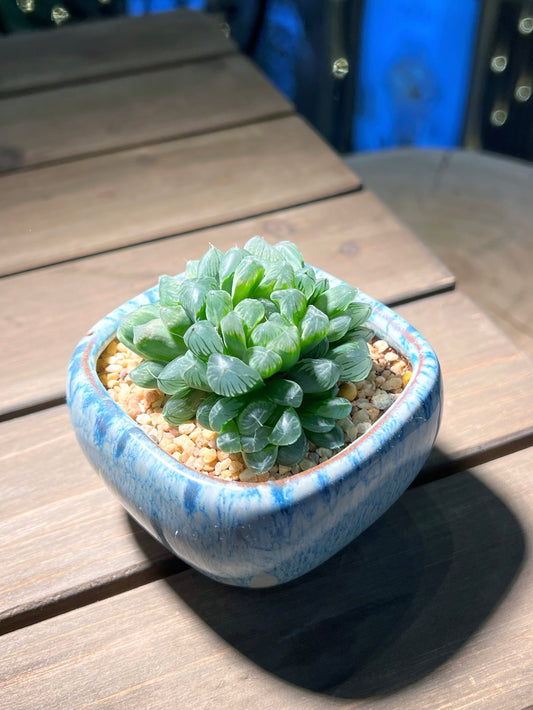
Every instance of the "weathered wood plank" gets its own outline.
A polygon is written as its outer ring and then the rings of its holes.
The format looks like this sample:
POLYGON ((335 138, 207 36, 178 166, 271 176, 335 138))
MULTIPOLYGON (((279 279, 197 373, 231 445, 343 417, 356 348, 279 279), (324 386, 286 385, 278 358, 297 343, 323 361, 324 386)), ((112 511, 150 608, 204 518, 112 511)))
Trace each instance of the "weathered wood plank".
POLYGON ((247 59, 239 55, 228 56, 181 66, 24 95, 0 100, 0 172, 78 156, 107 151, 175 138, 188 134, 197 134, 291 112, 291 106, 247 59))
MULTIPOLYGON (((108 586, 115 580, 134 572, 148 572, 170 557, 146 536, 130 527, 125 514, 89 467, 75 441, 64 405, 0 424, 0 459, 5 469, 0 519, 0 538, 2 544, 2 582, 0 586, 0 615, 7 619, 98 586, 108 586)), ((437 464, 442 476, 443 458, 450 470, 456 470, 462 458, 493 449, 504 435, 508 439, 533 431, 533 408, 520 382, 533 370, 526 358, 512 348, 502 361, 508 373, 502 372, 502 362, 492 359, 494 351, 509 341, 468 302, 455 292, 431 299, 438 305, 439 316, 434 306, 422 314, 418 303, 400 307, 397 311, 416 322, 436 348, 442 363, 445 385, 445 406, 441 431, 437 443, 439 453, 422 475, 429 477, 437 464), (460 312, 465 329, 476 329, 479 339, 463 338, 462 328, 442 330, 442 322, 455 320, 460 312), (471 367, 462 367, 466 361, 471 367)))
POLYGON ((96 79, 114 74, 138 72, 165 65, 220 55, 235 50, 235 45, 222 34, 214 18, 201 13, 180 10, 173 12, 148 15, 139 18, 123 17, 62 27, 50 32, 17 33, 3 38, 0 44, 0 95, 96 79))
POLYGON ((11 347, 4 352, 4 367, 0 374, 1 403, 0 414, 57 399, 64 395, 66 365, 76 343, 94 323, 115 307, 154 284, 161 273, 178 273, 184 269, 186 260, 200 257, 210 242, 225 250, 236 243, 243 244, 254 234, 260 234, 273 241, 289 238, 300 245, 306 260, 350 282, 385 302, 396 302, 451 287, 454 279, 383 206, 374 196, 367 192, 360 192, 221 227, 212 228, 184 236, 133 247, 0 280, 0 327, 11 347), (391 261, 406 268, 389 268, 391 261))
POLYGON ((2 232, 0 243, 3 255, 1 270, 4 274, 39 266, 250 216, 357 189, 360 181, 299 117, 289 117, 237 128, 24 172, 7 174, 0 177, 0 210, 2 214, 2 232))
POLYGON ((407 492, 381 520, 332 560, 300 580, 277 589, 253 591, 222 586, 191 570, 9 634, 3 638, 0 663, 4 671, 0 697, 12 710, 54 708, 167 708, 170 701, 175 707, 267 708, 330 708, 396 709, 517 710, 529 704, 533 693, 533 603, 530 590, 533 583, 533 490, 529 476, 533 462, 533 450, 527 450, 407 492))

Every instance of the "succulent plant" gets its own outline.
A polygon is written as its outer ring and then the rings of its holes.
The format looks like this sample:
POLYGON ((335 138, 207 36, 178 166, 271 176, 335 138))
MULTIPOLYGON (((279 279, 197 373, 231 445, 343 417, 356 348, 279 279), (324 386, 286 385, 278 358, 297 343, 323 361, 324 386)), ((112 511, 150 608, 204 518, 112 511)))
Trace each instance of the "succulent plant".
POLYGON ((334 449, 344 445, 344 433, 338 422, 351 412, 351 402, 338 395, 338 381, 362 381, 372 368, 367 342, 373 333, 364 326, 372 309, 354 300, 358 290, 345 284, 331 286, 326 278, 317 278, 313 268, 306 265, 298 248, 286 240, 273 246, 257 235, 248 241, 244 248, 232 247, 225 253, 212 245, 200 260, 188 262, 185 277, 160 276, 158 303, 143 306, 122 319, 117 335, 120 341, 144 359, 130 374, 132 381, 141 387, 158 388, 168 396, 162 416, 173 426, 195 418, 203 426, 217 432, 217 446, 228 453, 242 452, 246 466, 254 472, 265 472, 275 464, 294 465, 305 457, 308 440, 319 446, 334 449))

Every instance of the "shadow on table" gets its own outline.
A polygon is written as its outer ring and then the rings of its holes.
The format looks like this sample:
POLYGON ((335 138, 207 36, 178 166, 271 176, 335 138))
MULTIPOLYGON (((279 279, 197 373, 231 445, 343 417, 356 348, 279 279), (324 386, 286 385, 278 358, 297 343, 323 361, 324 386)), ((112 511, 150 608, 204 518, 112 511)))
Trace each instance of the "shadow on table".
POLYGON ((467 472, 410 490, 376 523, 339 554, 304 577, 274 589, 252 590, 229 587, 215 582, 194 571, 168 578, 168 584, 214 631, 251 660, 280 679, 310 690, 346 699, 388 694, 418 680, 451 658, 493 612, 511 586, 520 569, 526 547, 521 525, 501 500, 474 474, 467 472))

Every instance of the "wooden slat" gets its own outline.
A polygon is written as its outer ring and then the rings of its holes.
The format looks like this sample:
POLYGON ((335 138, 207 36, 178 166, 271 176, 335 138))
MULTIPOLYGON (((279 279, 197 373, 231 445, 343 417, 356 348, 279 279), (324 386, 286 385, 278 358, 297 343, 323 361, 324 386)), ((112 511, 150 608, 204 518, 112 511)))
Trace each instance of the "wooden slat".
POLYGON ((302 579, 274 590, 252 591, 222 586, 191 570, 9 634, 3 638, 0 663, 4 671, 0 699, 13 710, 52 708, 121 708, 216 707, 237 710, 248 708, 351 708, 375 710, 467 710, 519 710, 529 705, 533 692, 533 603, 530 589, 533 582, 533 490, 530 477, 533 455, 530 449, 408 492, 382 519, 336 557, 302 579))
POLYGON ((10 347, 3 354, 4 366, 0 372, 1 403, 0 414, 57 399, 64 395, 66 365, 76 343, 88 328, 115 307, 155 284, 160 273, 177 273, 183 270, 187 259, 199 258, 210 242, 225 250, 235 243, 243 244, 256 233, 274 242, 288 237, 299 244, 308 263, 316 264, 366 291, 384 302, 395 302, 451 287, 454 279, 383 206, 374 196, 366 191, 283 211, 266 217, 248 220, 228 226, 213 228, 185 236, 134 247, 0 280, 0 327, 10 347), (397 265, 403 264, 405 268, 384 268, 393 256, 397 265))
POLYGON ((122 17, 67 26, 46 32, 17 33, 3 38, 0 44, 0 95, 37 89, 122 73, 130 73, 234 51, 236 46, 224 37, 215 19, 202 13, 181 10, 172 12, 149 15, 139 18, 122 17))
POLYGON ((4 274, 245 217, 357 189, 360 181, 299 117, 289 117, 166 143, 0 177, 0 193, 2 269, 4 274))
POLYGON ((0 100, 0 172, 97 152, 107 151, 194 134, 290 112, 291 106, 247 59, 237 54, 224 57, 166 69, 0 100))
MULTIPOLYGON (((147 573, 170 556, 153 543, 151 548, 129 523, 125 514, 90 469, 75 441, 64 405, 0 424, 0 450, 5 471, 0 526, 0 540, 4 540, 2 552, 2 583, 0 587, 0 616, 8 619, 56 600, 66 599, 96 586, 108 586, 115 580, 132 573, 147 573)), ((416 320, 441 357, 445 383, 445 407, 441 430, 437 443, 440 453, 436 463, 441 467, 444 456, 451 471, 459 466, 461 458, 492 450, 504 436, 507 440, 533 430, 533 408, 521 383, 533 373, 533 367, 524 356, 512 349, 502 358, 509 374, 502 373, 501 362, 492 358, 493 352, 509 342, 468 301, 455 292, 423 301, 435 305, 422 314, 418 303, 398 308, 399 312, 416 320), (465 330, 476 331, 479 338, 464 338, 462 328, 441 330, 441 321, 458 319, 460 313, 465 330), (460 366, 470 362, 470 368, 460 366)), ((432 468, 426 469, 422 475, 431 476, 432 468)))

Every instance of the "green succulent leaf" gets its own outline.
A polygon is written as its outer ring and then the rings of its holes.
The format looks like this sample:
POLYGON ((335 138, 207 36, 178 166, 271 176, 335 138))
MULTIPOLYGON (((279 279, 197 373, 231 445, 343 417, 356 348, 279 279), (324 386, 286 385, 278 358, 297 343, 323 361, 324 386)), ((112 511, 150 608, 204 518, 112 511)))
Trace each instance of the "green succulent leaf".
POLYGON ((299 361, 290 371, 290 378, 299 384, 305 393, 315 393, 322 392, 331 388, 340 378, 341 369, 333 360, 327 359, 315 359, 306 358, 299 361))
POLYGON ((278 450, 277 462, 281 465, 288 466, 292 466, 300 462, 305 456, 307 452, 307 438, 304 432, 302 432, 297 440, 293 444, 286 446, 280 446, 278 450))
POLYGON ((282 359, 277 353, 265 347, 259 346, 254 346, 249 348, 246 354, 246 358, 247 364, 259 373, 263 379, 267 379, 280 370, 282 366, 282 359))
POLYGON ((260 451, 249 453, 243 451, 243 458, 247 467, 256 472, 261 473, 268 471, 274 464, 278 455, 278 447, 273 445, 269 445, 260 451))
POLYGON ((284 261, 283 256, 271 245, 261 237, 257 236, 254 236, 246 243, 244 248, 264 264, 268 262, 279 263, 284 261))
POLYGON ((357 302, 348 304, 345 310, 345 315, 349 316, 351 320, 350 330, 364 324, 370 316, 372 312, 372 308, 367 304, 357 302))
POLYGON ((294 287, 294 270, 291 265, 287 263, 278 268, 277 275, 273 290, 278 290, 290 288, 294 287))
POLYGON ((214 431, 219 432, 223 431, 225 425, 239 415, 246 405, 246 399, 242 397, 221 397, 213 405, 209 414, 209 424, 208 428, 214 431))
POLYGON ((350 317, 344 315, 342 316, 338 316, 330 320, 327 335, 328 340, 330 343, 338 341, 347 333, 351 323, 350 317))
POLYGON ((337 364, 340 372, 339 379, 356 382, 363 380, 367 377, 371 370, 372 366, 372 361, 365 341, 360 341, 341 344, 331 349, 326 357, 337 364))
POLYGON ((304 393, 299 384, 291 380, 281 379, 274 379, 266 383, 266 392, 269 398, 275 403, 284 407, 288 407, 299 408, 303 401, 304 393))
POLYGON ((307 431, 319 433, 324 433, 332 430, 336 423, 334 418, 329 418, 317 415, 318 414, 300 412, 300 416, 301 426, 307 431))
POLYGON ((190 326, 184 336, 184 341, 186 345, 193 354, 199 358, 207 360, 210 355, 217 352, 221 353, 224 349, 224 344, 215 327, 210 323, 206 321, 198 321, 190 326))
POLYGON ((168 362, 180 355, 185 351, 182 339, 174 337, 167 329, 160 318, 156 318, 142 324, 133 326, 133 342, 135 350, 144 358, 153 360, 159 362, 168 362))
POLYGON ((235 422, 231 421, 224 426, 222 431, 217 436, 217 445, 219 449, 227 453, 236 453, 241 452, 242 448, 241 440, 239 432, 235 422))
POLYGON ((218 285, 215 279, 208 277, 186 280, 182 283, 179 292, 179 300, 192 322, 203 318, 205 311, 205 303, 206 297, 209 291, 218 289, 218 285))
POLYGON ((183 336, 192 323, 191 319, 190 319, 182 306, 178 304, 175 306, 162 306, 160 312, 160 316, 162 321, 171 334, 178 336, 183 336))
POLYGON ((133 330, 135 326, 144 324, 154 319, 159 317, 160 309, 158 304, 149 304, 140 307, 135 311, 123 317, 120 322, 117 332, 118 339, 127 347, 138 354, 142 356, 136 349, 133 341, 134 335, 133 330))
POLYGON ((266 426, 262 426, 262 427, 247 435, 241 435, 241 444, 243 453, 253 453, 261 451, 271 443, 269 439, 272 431, 272 427, 266 426))
POLYGON ((247 351, 246 336, 244 330, 244 326, 242 321, 235 311, 231 311, 220 321, 220 328, 225 348, 227 353, 239 358, 243 359, 247 351))
POLYGON ((329 351, 330 345, 328 338, 324 338, 310 350, 305 353, 307 358, 320 359, 325 357, 329 351))
POLYGON ((184 356, 179 356, 167 364, 161 371, 158 376, 157 385, 160 390, 166 394, 172 395, 180 393, 186 385, 182 375, 189 363, 188 359, 184 356))
POLYGON ((322 294, 329 289, 329 282, 326 278, 317 279, 314 291, 312 296, 310 299, 310 303, 314 304, 315 302, 320 296, 322 294))
POLYGON ((246 336, 248 337, 253 329, 265 318, 265 308, 262 302, 254 299, 246 298, 236 305, 235 309, 235 313, 241 318, 246 336))
POLYGON ((240 262, 235 270, 232 285, 232 297, 234 305, 238 304, 239 302, 248 297, 260 282, 264 273, 264 268, 262 264, 252 256, 247 256, 240 262))
POLYGON ((346 284, 342 284, 330 288, 319 296, 315 301, 314 305, 325 313, 331 318, 342 315, 348 304, 353 301, 357 293, 357 289, 346 284))
POLYGON ((363 326, 359 326, 351 330, 350 329, 342 340, 343 343, 348 342, 362 342, 360 341, 370 342, 375 335, 374 331, 369 328, 363 326))
POLYGON ((306 312, 307 306, 307 300, 303 293, 297 289, 293 288, 286 288, 288 289, 272 291, 270 298, 277 306, 281 314, 289 321, 294 324, 299 323, 306 312))
POLYGON ((344 432, 338 424, 336 424, 330 431, 321 433, 308 431, 307 434, 308 438, 317 446, 331 449, 335 449, 344 445, 345 441, 344 432))
POLYGON ((214 393, 208 395, 199 405, 196 414, 196 418, 199 424, 206 429, 210 429, 209 418, 211 410, 221 397, 214 393))
POLYGON ((199 260, 187 260, 185 275, 186 279, 192 279, 197 277, 198 268, 199 260))
POLYGON ((295 270, 294 275, 294 286, 303 293, 307 301, 310 300, 314 293, 316 282, 316 278, 314 270, 310 267, 304 267, 304 268, 295 270))
POLYGON ((266 321, 274 314, 278 312, 276 307, 274 303, 268 298, 258 298, 258 302, 262 304, 264 308, 264 317, 266 321))
POLYGON ((183 357, 185 358, 183 374, 183 380, 189 387, 211 393, 213 391, 207 380, 207 366, 206 362, 193 354, 192 351, 188 351, 183 357))
POLYGON ((210 244, 210 247, 200 260, 198 265, 197 272, 197 277, 214 277, 218 282, 220 265, 224 254, 221 250, 210 244))
POLYGON ((218 327, 223 317, 232 311, 233 307, 233 303, 230 294, 224 290, 212 290, 207 293, 205 301, 205 314, 208 321, 213 325, 218 327))
POLYGON ((283 257, 287 263, 291 265, 296 270, 304 267, 304 260, 300 251, 296 245, 289 241, 283 241, 277 243, 274 247, 283 257))
POLYGON ((329 325, 329 319, 323 312, 311 304, 307 310, 299 326, 301 335, 300 340, 302 354, 306 354, 314 348, 321 341, 327 336, 329 325))
POLYGON ((257 372, 237 358, 232 356, 221 354, 214 354, 209 357, 207 368, 207 381, 213 391, 220 395, 227 396, 234 396, 246 393, 258 387, 262 384, 262 379, 257 372))
POLYGON ((313 413, 319 416, 339 420, 344 418, 350 415, 352 407, 351 403, 345 397, 334 397, 334 398, 317 402, 313 406, 313 413))
POLYGON ((140 387, 153 389, 158 387, 158 383, 157 378, 164 367, 163 363, 159 363, 150 361, 143 361, 128 374, 131 380, 140 387))
POLYGON ((273 402, 265 397, 259 397, 249 402, 240 413, 237 420, 238 428, 242 435, 247 436, 251 436, 257 431, 264 427, 276 411, 277 407, 273 402))
POLYGON ((300 353, 300 345, 299 332, 297 326, 288 326, 278 334, 271 342, 268 346, 281 357, 282 363, 282 370, 287 370, 297 363, 300 353))
POLYGON ((225 254, 221 262, 219 269, 219 276, 220 288, 231 294, 235 270, 242 260, 250 256, 249 252, 247 250, 237 247, 231 247, 225 254))
POLYGON ((302 432, 302 428, 299 417, 294 408, 289 407, 284 410, 283 413, 276 423, 269 437, 269 442, 278 446, 287 446, 295 443, 299 438, 302 432))
POLYGON ((192 390, 188 396, 182 397, 175 395, 169 398, 165 404, 162 413, 165 419, 172 425, 178 425, 191 420, 194 418, 199 404, 205 396, 205 393, 192 390))
POLYGON ((179 290, 181 286, 182 280, 172 276, 166 275, 161 275, 159 279, 159 301, 161 306, 168 307, 179 305, 179 290))

